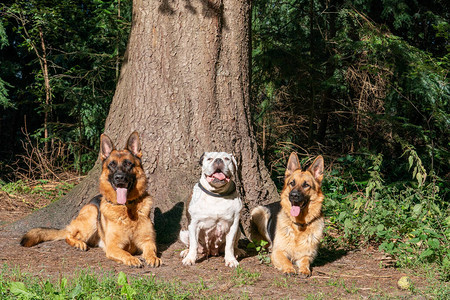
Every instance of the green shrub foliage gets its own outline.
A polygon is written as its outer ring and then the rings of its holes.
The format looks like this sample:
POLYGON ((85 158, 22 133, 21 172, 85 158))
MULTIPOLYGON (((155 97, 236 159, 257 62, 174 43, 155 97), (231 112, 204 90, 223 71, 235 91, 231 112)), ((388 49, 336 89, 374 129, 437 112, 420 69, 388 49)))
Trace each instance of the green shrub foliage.
POLYGON ((383 155, 371 155, 372 165, 366 166, 367 158, 349 156, 341 159, 329 176, 324 180, 324 188, 326 196, 325 207, 325 212, 329 222, 328 232, 336 231, 338 237, 332 241, 343 247, 356 247, 369 244, 378 245, 379 249, 395 257, 399 266, 412 266, 424 263, 435 263, 438 267, 440 276, 444 280, 449 280, 450 268, 450 250, 449 246, 450 230, 449 204, 444 199, 442 195, 448 194, 448 187, 432 172, 427 173, 420 159, 411 146, 405 148, 404 159, 409 162, 410 170, 410 180, 387 182, 389 178, 383 169, 383 155), (367 176, 356 178, 351 175, 352 169, 346 169, 344 165, 350 162, 355 166, 360 166, 367 170, 367 176))
POLYGON ((53 144, 62 143, 69 149, 67 160, 73 168, 84 173, 90 169, 97 158, 99 137, 103 129, 105 121, 114 92, 131 24, 131 1, 126 0, 118 1, 75 1, 71 0, 53 1, 19 1, 4 1, 0 6, 1 23, 0 30, 0 104, 5 107, 12 106, 17 110, 8 109, 4 122, 11 126, 11 132, 5 130, 4 135, 16 142, 3 145, 2 151, 20 151, 21 128, 30 132, 38 144, 49 142, 53 144), (49 84, 49 98, 46 102, 46 92, 44 62, 46 59, 49 84), (44 140, 44 128, 48 129, 48 138, 44 140), (49 117, 44 120, 45 112, 49 117))

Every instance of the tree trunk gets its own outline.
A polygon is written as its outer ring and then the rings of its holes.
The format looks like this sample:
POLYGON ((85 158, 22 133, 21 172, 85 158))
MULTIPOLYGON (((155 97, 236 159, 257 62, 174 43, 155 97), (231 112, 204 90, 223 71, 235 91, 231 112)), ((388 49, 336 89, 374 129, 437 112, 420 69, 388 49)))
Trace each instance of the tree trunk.
MULTIPOLYGON (((123 147, 129 134, 135 130, 140 133, 143 155, 143 164, 149 179, 149 192, 154 196, 155 226, 159 235, 161 228, 170 228, 174 231, 166 236, 174 237, 179 229, 181 215, 194 185, 200 177, 199 159, 204 151, 226 151, 234 154, 240 167, 236 180, 244 205, 242 216, 246 229, 250 211, 255 205, 278 200, 278 194, 266 168, 259 156, 252 126, 249 106, 250 30, 250 0, 237 2, 233 0, 213 1, 148 1, 136 0, 133 4, 133 23, 127 50, 116 91, 105 126, 105 133, 112 138, 118 148, 123 147)), ((33 226, 64 226, 98 190, 97 180, 100 170, 98 163, 84 181, 60 201, 13 225, 23 231, 33 226)), ((168 241, 159 237, 159 241, 168 241)))

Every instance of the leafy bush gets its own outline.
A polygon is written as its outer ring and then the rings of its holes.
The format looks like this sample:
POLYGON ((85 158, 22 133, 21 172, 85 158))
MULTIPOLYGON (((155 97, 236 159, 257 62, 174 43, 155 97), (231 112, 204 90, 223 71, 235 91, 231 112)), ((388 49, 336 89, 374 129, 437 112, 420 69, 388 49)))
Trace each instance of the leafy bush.
MULTIPOLYGON (((60 141, 69 153, 65 158, 71 162, 70 169, 84 174, 92 167, 97 158, 99 137, 102 132, 118 79, 131 25, 132 2, 128 0, 122 1, 113 0, 97 1, 40 1, 17 0, 0 3, 0 109, 5 109, 3 122, 12 124, 15 130, 5 131, 5 135, 17 142, 26 139, 18 132, 21 125, 32 134, 32 139, 38 149, 45 148, 44 155, 60 141), (16 120, 22 120, 27 116, 23 125, 16 120)), ((6 143, 0 151, 21 152, 13 143, 6 143)))
POLYGON ((379 249, 396 257, 398 266, 412 266, 422 263, 435 263, 438 267, 442 280, 450 280, 450 250, 449 246, 450 228, 449 205, 444 200, 445 191, 441 190, 441 180, 431 172, 427 173, 420 159, 412 147, 407 146, 404 153, 413 176, 413 181, 386 183, 388 176, 382 172, 383 166, 383 155, 371 156, 372 164, 368 169, 368 180, 356 181, 350 175, 351 169, 342 169, 348 159, 355 161, 359 160, 351 157, 341 158, 341 164, 334 167, 334 171, 325 179, 324 186, 326 196, 325 210, 329 225, 339 231, 342 238, 339 242, 343 245, 350 244, 356 247, 365 244, 379 245, 379 249))

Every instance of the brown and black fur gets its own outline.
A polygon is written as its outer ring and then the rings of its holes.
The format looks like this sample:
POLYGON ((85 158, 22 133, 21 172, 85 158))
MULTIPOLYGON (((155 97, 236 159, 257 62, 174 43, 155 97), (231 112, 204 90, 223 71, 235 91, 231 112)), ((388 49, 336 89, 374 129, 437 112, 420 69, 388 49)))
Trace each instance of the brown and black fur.
POLYGON ((140 259, 132 255, 141 252, 146 263, 153 267, 159 266, 161 262, 156 253, 155 233, 150 217, 150 213, 153 201, 147 192, 147 180, 141 164, 141 153, 139 137, 137 132, 133 132, 128 139, 126 148, 122 150, 116 150, 108 136, 101 134, 100 154, 102 162, 102 172, 100 178, 100 195, 94 198, 80 210, 79 214, 65 229, 35 228, 24 235, 21 241, 21 246, 30 247, 45 241, 65 239, 68 244, 79 249, 86 251, 89 247, 102 246, 108 258, 130 266, 139 267, 143 265, 140 259), (127 188, 126 203, 122 205, 117 203, 116 188, 127 188))
POLYGON ((264 240, 268 242, 271 250, 271 259, 274 266, 286 274, 299 274, 306 277, 311 275, 310 265, 315 258, 323 232, 324 222, 322 211, 322 204, 324 197, 321 190, 321 185, 323 177, 324 163, 322 156, 318 156, 312 164, 306 171, 302 171, 297 155, 293 152, 290 156, 285 174, 285 180, 283 189, 281 193, 281 201, 264 206, 259 206, 252 210, 251 229, 251 240, 256 241, 264 240), (291 210, 294 205, 301 211, 296 217, 291 214, 291 210), (293 262, 298 268, 298 272, 294 267, 293 262))

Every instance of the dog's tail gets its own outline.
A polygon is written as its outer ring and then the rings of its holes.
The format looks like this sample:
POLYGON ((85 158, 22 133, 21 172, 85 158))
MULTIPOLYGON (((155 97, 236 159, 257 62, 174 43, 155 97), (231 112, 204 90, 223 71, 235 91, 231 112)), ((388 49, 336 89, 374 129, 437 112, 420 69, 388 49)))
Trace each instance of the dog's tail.
POLYGON ((61 240, 67 237, 68 233, 66 229, 61 229, 61 230, 50 228, 33 228, 22 237, 20 244, 25 247, 31 247, 39 243, 47 241, 57 240, 61 240))
POLYGON ((255 241, 265 240, 271 244, 271 239, 269 235, 268 228, 268 224, 271 214, 270 210, 266 207, 262 206, 258 206, 251 211, 251 218, 250 237, 252 241, 257 242, 255 241))

